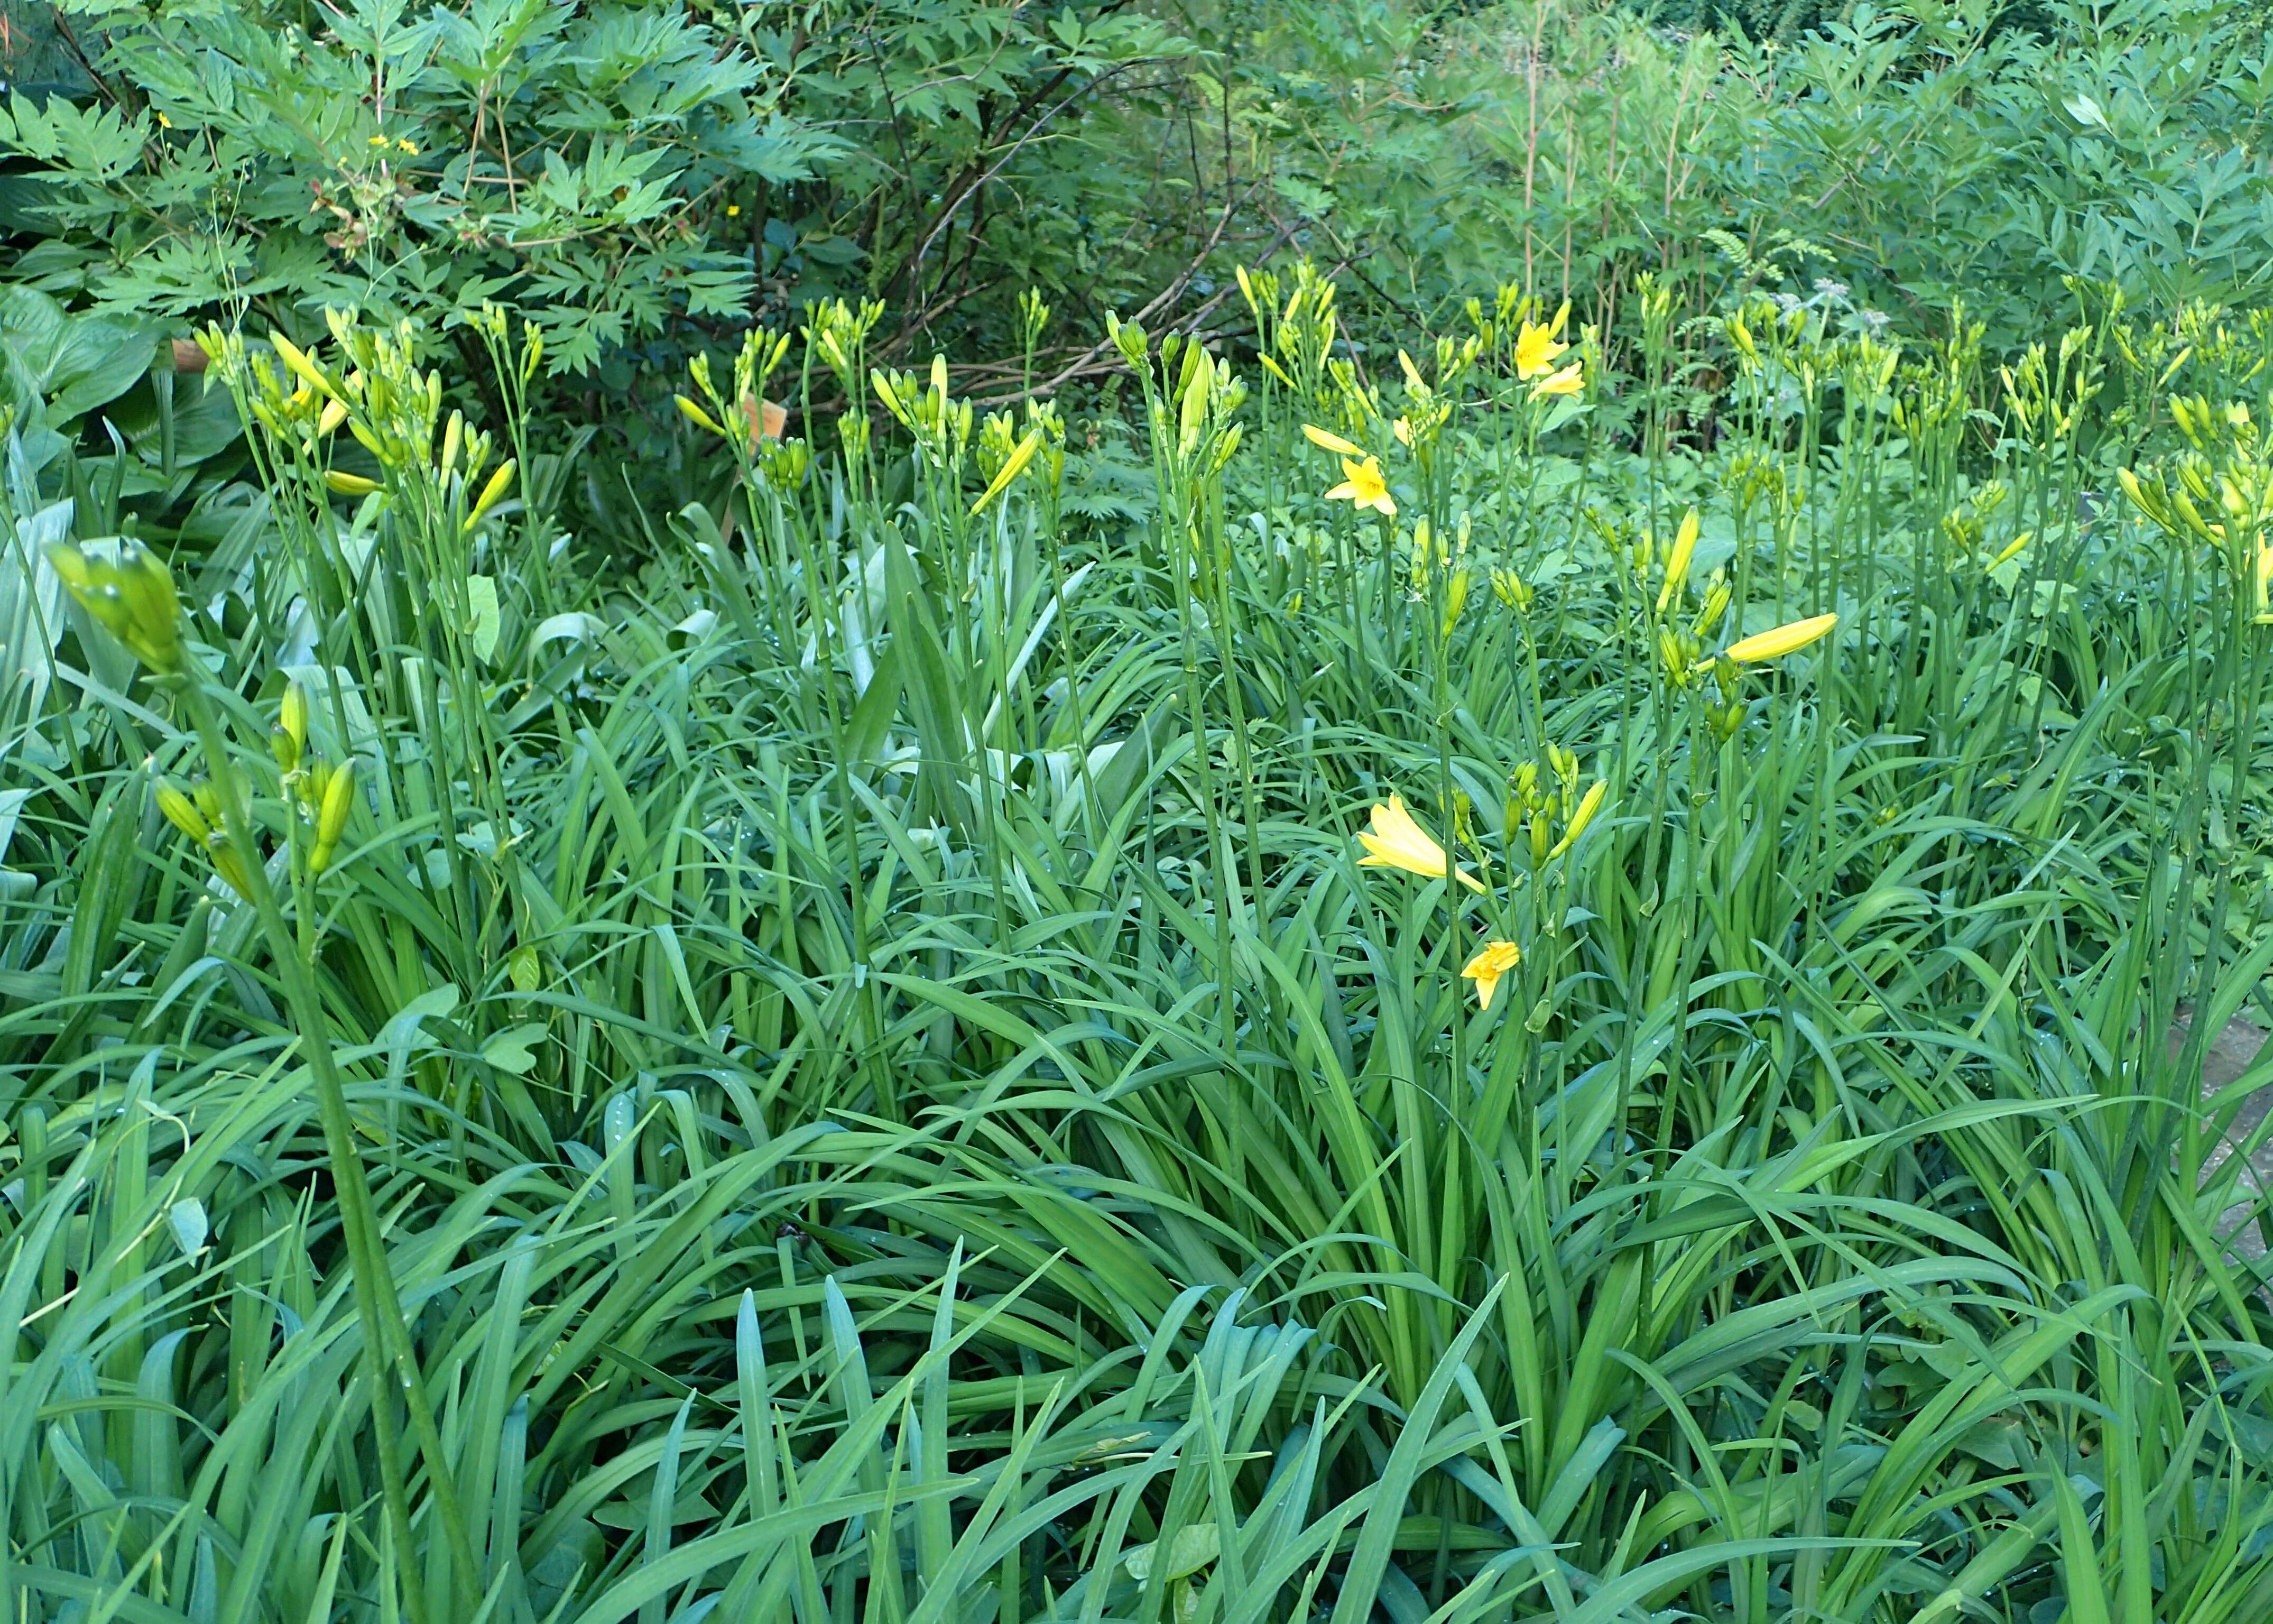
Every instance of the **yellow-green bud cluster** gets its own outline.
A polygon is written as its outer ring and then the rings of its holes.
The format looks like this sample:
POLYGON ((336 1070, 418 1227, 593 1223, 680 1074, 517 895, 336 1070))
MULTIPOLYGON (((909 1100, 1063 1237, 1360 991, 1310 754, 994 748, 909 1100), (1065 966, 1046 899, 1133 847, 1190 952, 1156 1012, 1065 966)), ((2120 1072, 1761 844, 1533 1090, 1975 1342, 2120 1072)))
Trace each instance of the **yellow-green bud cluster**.
POLYGON ((1527 838, 1532 868, 1540 868, 1567 853, 1597 815, 1607 795, 1607 781, 1598 779, 1582 793, 1579 789, 1581 765, 1575 753, 1558 746, 1549 746, 1544 763, 1524 762, 1512 772, 1504 815, 1511 849, 1520 833, 1527 838))
POLYGON ((163 816, 203 851, 215 873, 241 898, 251 896, 251 879, 226 831, 223 810, 218 791, 209 782, 200 782, 186 792, 162 777, 156 785, 155 800, 163 816))
POLYGON ((75 599, 152 671, 164 675, 177 671, 183 663, 180 601, 168 566, 139 542, 128 538, 118 542, 115 549, 94 550, 77 543, 58 543, 48 549, 48 560, 75 599))

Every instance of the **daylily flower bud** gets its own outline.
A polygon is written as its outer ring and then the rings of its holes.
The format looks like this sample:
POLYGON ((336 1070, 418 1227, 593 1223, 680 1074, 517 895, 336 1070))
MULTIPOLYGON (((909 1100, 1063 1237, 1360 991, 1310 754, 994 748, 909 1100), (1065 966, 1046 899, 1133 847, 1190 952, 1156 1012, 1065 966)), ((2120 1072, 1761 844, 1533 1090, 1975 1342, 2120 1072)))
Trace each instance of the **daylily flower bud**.
POLYGON ((1470 572, 1464 568, 1453 571, 1449 576, 1443 625, 1443 635, 1448 636, 1456 625, 1464 608, 1470 587, 1470 572))
POLYGON ((1598 779, 1587 792, 1572 815, 1561 838, 1548 853, 1549 861, 1560 856, 1569 850, 1588 826, 1602 805, 1607 792, 1607 781, 1598 779))
POLYGON ((1725 650, 1725 658, 1740 665, 1765 663, 1803 650, 1828 635, 1835 627, 1839 618, 1835 612, 1799 620, 1740 640, 1725 650))
POLYGON ((315 846, 310 859, 310 874, 319 875, 328 867, 334 850, 349 818, 354 801, 355 765, 352 759, 340 764, 333 772, 325 791, 317 825, 315 846))
POLYGON ((169 780, 161 778, 155 790, 155 801, 163 816, 180 831, 202 847, 210 840, 213 831, 208 821, 202 816, 191 798, 169 780))
POLYGON ((328 395, 336 393, 310 357, 280 332, 270 334, 270 342, 278 355, 293 374, 316 390, 328 395))
POLYGON ((674 402, 680 414, 691 423, 721 437, 724 436, 726 432, 701 405, 686 395, 674 395, 674 402))
POLYGON ((177 669, 182 660, 179 600, 168 567, 137 541, 121 541, 115 559, 87 552, 77 543, 57 543, 48 550, 49 560, 78 602, 154 673, 169 673, 177 669))
POLYGON ((517 467, 517 460, 509 458, 501 463, 485 484, 466 522, 469 530, 506 494, 513 484, 517 467))
POLYGON ((2130 469, 2118 470, 2117 477, 2127 496, 2137 510, 2157 524, 2168 528, 2170 524, 2169 511, 2158 488, 2145 485, 2130 469))
POLYGON ((1141 325, 1135 321, 1121 322, 1114 313, 1107 312, 1107 335, 1129 366, 1140 369, 1144 364, 1149 350, 1149 339, 1141 325))
POLYGON ((308 707, 304 690, 296 681, 288 686, 281 705, 279 724, 272 734, 272 745, 282 771, 288 774, 296 770, 305 748, 309 720, 308 707))
POLYGON ((250 877, 234 846, 224 833, 216 831, 208 838, 206 845, 208 858, 218 875, 239 896, 249 899, 253 892, 250 877))
POLYGON ((1663 614, 1669 604, 1685 587, 1691 563, 1700 530, 1699 515, 1692 507, 1684 514, 1666 565, 1663 582, 1656 603, 1657 613, 1663 614))

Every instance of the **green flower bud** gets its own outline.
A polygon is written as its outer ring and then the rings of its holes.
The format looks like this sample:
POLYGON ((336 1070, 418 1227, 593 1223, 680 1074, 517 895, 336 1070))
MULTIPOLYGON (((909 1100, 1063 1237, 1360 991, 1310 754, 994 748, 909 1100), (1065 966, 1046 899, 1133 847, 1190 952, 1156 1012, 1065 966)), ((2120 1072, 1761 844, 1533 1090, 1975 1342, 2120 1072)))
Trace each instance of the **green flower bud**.
POLYGON ((327 868, 337 844, 344 831, 354 805, 355 770, 353 759, 340 764, 334 771, 325 789, 316 831, 316 842, 310 861, 311 875, 320 875, 327 868))
POLYGON ((297 770, 305 749, 309 722, 309 712, 305 691, 296 681, 289 685, 280 708, 280 719, 272 735, 272 747, 281 769, 287 775, 297 770))
POLYGON ((213 832, 211 826, 188 794, 167 779, 160 778, 157 783, 155 799, 161 811, 176 828, 202 847, 210 841, 213 832))
POLYGON ((499 501, 505 496, 513 485, 517 465, 515 459, 509 458, 500 464, 486 483, 466 522, 466 527, 469 530, 499 501))
POLYGON ((48 550, 49 560, 75 598, 115 636, 154 672, 168 674, 178 669, 182 661, 179 599, 168 567, 140 544, 130 539, 119 543, 115 559, 89 552, 77 543, 58 543, 48 550))

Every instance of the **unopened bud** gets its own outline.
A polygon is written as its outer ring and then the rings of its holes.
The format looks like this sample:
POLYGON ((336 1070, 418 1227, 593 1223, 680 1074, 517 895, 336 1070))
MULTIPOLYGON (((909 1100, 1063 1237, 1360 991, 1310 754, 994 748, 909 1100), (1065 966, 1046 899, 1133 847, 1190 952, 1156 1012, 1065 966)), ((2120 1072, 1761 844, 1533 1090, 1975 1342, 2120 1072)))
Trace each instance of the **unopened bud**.
POLYGON ((486 483, 466 522, 469 530, 506 495, 513 485, 517 467, 516 460, 509 458, 500 464, 486 483))
POLYGON ((310 858, 310 872, 319 876, 328 868, 334 851, 347 825, 354 802, 355 768, 353 759, 342 763, 333 771, 325 790, 317 825, 315 846, 310 858))
POLYGON ((155 791, 156 802, 163 816, 180 831, 202 847, 210 840, 213 831, 211 826, 189 796, 169 781, 161 778, 155 791))

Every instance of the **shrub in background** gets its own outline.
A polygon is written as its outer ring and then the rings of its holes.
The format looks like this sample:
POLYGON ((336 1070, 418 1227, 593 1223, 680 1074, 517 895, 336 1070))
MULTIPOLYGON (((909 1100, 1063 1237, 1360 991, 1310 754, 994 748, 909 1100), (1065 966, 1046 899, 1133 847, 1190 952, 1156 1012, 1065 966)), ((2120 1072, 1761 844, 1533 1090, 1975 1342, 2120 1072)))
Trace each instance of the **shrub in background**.
POLYGON ((267 0, 226 6, 163 0, 145 7, 64 6, 58 19, 97 75, 86 102, 18 97, 0 129, 0 145, 30 162, 46 186, 29 214, 49 233, 16 267, 50 289, 179 321, 217 309, 247 309, 305 337, 326 304, 439 325, 491 297, 513 303, 544 332, 551 371, 582 375, 662 335, 836 294, 888 297, 923 323, 1090 234, 1111 229, 1071 182, 1096 179, 1094 158, 1060 141, 1069 112, 1180 47, 1155 21, 1094 5, 1044 12, 1002 5, 693 9, 482 0, 460 11, 376 0, 335 11, 267 0))

